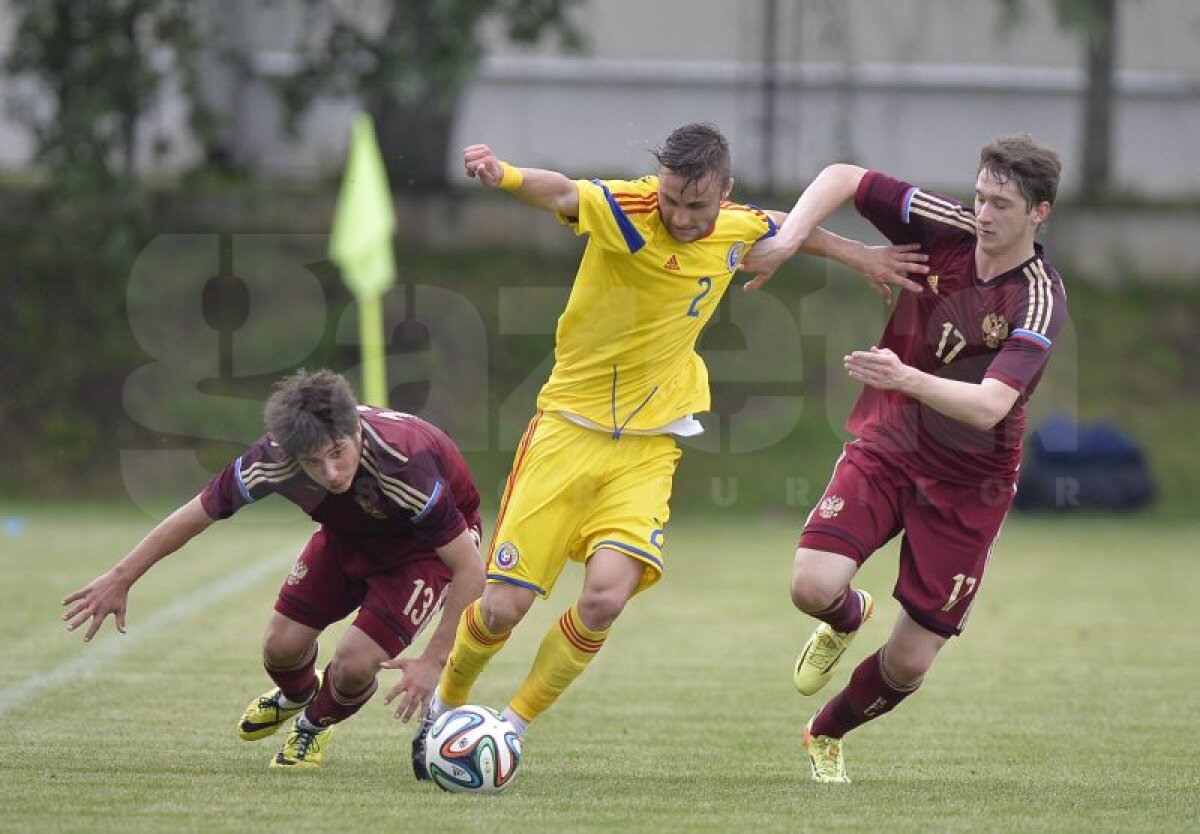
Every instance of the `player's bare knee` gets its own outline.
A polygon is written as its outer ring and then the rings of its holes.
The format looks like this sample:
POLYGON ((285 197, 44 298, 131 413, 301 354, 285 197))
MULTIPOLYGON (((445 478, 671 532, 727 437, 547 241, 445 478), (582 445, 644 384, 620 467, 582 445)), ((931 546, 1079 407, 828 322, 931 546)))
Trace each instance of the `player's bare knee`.
POLYGON ((817 613, 828 609, 845 589, 827 581, 812 572, 802 571, 795 571, 792 576, 791 591, 792 602, 800 610, 809 614, 817 613))
POLYGON ((331 661, 329 671, 334 686, 343 693, 358 693, 370 686, 376 675, 379 663, 373 658, 361 653, 337 651, 331 661))
POLYGON ((507 595, 490 595, 485 592, 480 602, 480 614, 487 629, 494 634, 501 634, 509 631, 521 620, 528 609, 528 605, 521 605, 519 600, 507 595))
POLYGON ((628 600, 628 596, 615 589, 596 592, 585 592, 580 598, 577 605, 578 614, 584 625, 590 629, 598 631, 607 630, 619 616, 628 600))
POLYGON ((305 657, 311 650, 312 642, 305 639, 300 639, 284 630, 273 629, 269 628, 264 636, 263 647, 263 659, 266 667, 279 669, 291 667, 303 661, 305 657))

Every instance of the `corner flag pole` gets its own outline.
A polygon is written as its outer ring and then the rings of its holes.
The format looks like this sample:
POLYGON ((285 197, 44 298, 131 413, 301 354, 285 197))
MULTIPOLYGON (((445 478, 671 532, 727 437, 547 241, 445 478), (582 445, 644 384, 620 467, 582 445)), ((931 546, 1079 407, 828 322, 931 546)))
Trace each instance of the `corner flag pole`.
POLYGON ((387 393, 383 322, 381 297, 394 284, 396 272, 392 244, 396 221, 390 188, 370 116, 359 112, 354 121, 349 152, 335 213, 329 249, 331 260, 340 267, 343 280, 356 298, 362 357, 362 402, 386 408, 387 393))

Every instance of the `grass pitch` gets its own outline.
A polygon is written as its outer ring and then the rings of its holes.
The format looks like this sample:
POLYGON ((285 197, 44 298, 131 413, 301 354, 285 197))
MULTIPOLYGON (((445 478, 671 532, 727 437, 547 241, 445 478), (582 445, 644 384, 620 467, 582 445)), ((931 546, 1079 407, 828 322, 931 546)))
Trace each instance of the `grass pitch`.
MULTIPOLYGON (((1196 692, 1200 690, 1194 589, 1200 585, 1199 523, 1168 526, 1140 519, 1009 519, 965 636, 947 646, 922 690, 890 715, 851 734, 846 745, 852 786, 811 784, 798 742, 801 723, 886 636, 894 615, 895 546, 873 557, 860 577, 880 606, 826 693, 804 700, 790 688, 790 664, 813 623, 792 610, 786 592, 798 520, 707 520, 684 507, 668 529, 668 574, 659 586, 631 603, 604 650, 574 688, 531 730, 521 771, 511 792, 496 798, 452 796, 410 778, 407 757, 410 728, 396 723, 378 699, 336 731, 324 768, 315 773, 283 773, 265 767, 283 735, 250 744, 236 738, 234 725, 248 699, 271 686, 259 666, 259 640, 274 594, 311 527, 292 513, 248 512, 215 528, 157 567, 133 590, 127 636, 107 626, 90 646, 61 629, 58 601, 125 553, 153 523, 135 511, 67 506, 38 509, 0 536, 0 831, 177 832, 327 831, 932 831, 1194 831, 1200 823, 1200 766, 1196 692)), ((481 679, 476 700, 501 707, 527 669, 540 636, 576 593, 581 573, 571 565, 549 603, 540 603, 481 679)), ((322 644, 322 664, 334 645, 332 634, 322 644)))

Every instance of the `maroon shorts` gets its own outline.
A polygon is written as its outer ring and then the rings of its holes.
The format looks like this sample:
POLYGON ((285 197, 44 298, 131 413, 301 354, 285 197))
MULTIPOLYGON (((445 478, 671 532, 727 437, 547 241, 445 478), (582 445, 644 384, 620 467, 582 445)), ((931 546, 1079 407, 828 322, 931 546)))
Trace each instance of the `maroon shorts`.
MULTIPOLYGON (((274 610, 290 619, 320 631, 359 609, 353 624, 369 636, 393 658, 408 646, 440 608, 451 577, 450 570, 434 551, 422 545, 399 543, 385 557, 378 542, 372 542, 370 554, 352 538, 337 535, 323 528, 313 535, 279 591, 274 610)), ((468 519, 478 534, 478 519, 468 519)))
POLYGON ((971 485, 957 484, 908 473, 867 442, 847 443, 825 492, 808 517, 800 539, 800 547, 845 555, 860 564, 897 534, 903 532, 898 576, 893 595, 916 622, 945 638, 960 634, 983 578, 985 568, 1016 489, 1011 480, 971 485))

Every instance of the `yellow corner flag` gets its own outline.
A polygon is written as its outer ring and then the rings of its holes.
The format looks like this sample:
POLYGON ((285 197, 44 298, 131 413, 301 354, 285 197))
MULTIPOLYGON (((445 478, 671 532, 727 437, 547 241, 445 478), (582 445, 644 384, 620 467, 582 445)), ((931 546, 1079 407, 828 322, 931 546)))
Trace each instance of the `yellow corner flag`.
POLYGON ((390 188, 370 116, 359 112, 354 121, 348 158, 338 199, 330 242, 330 258, 340 268, 344 282, 356 297, 360 330, 363 371, 363 403, 387 407, 387 397, 381 296, 394 283, 396 270, 391 243, 396 221, 390 188))

